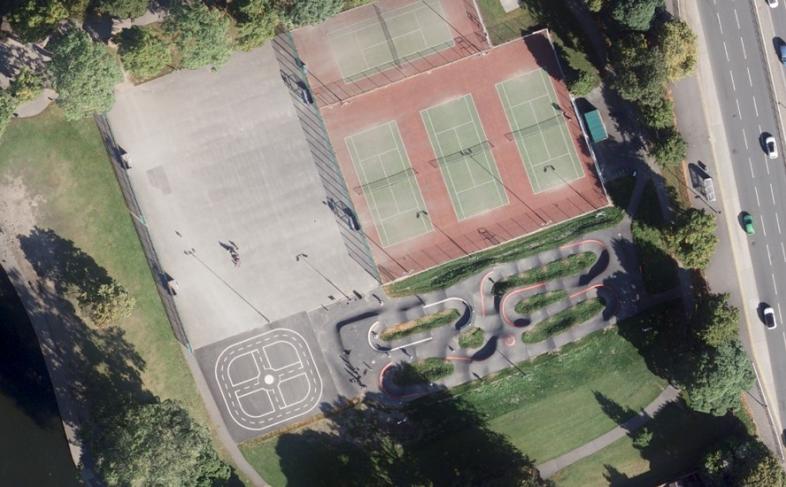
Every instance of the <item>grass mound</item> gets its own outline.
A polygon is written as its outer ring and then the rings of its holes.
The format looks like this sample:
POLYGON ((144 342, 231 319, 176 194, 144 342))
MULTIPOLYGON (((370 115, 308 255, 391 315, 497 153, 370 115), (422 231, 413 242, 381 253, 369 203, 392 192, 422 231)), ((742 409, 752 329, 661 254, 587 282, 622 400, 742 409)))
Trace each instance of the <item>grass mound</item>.
POLYGON ((569 276, 577 274, 589 267, 598 259, 593 252, 582 252, 555 260, 544 265, 498 281, 494 284, 493 293, 499 296, 503 295, 511 289, 518 287, 536 283, 569 276))
POLYGON ((525 343, 536 343, 544 340, 555 334, 563 331, 576 324, 582 323, 592 318, 598 314, 604 309, 605 305, 604 301, 600 298, 593 298, 582 301, 575 305, 560 312, 534 325, 532 330, 523 332, 521 339, 525 343))
POLYGON ((460 317, 459 311, 455 309, 448 309, 413 320, 388 327, 380 333, 380 339, 387 341, 394 340, 449 324, 460 317))
POLYGON ((432 382, 450 375, 453 371, 454 367, 452 363, 441 358, 436 357, 432 357, 424 360, 411 363, 402 363, 400 367, 395 373, 393 377, 393 381, 396 385, 403 386, 432 382))
POLYGON ((565 290, 559 289, 560 290, 548 291, 537 294, 521 300, 515 305, 515 311, 520 314, 525 315, 529 314, 534 311, 544 308, 563 299, 567 298, 568 294, 565 290))
POLYGON ((399 297, 428 292, 448 287, 494 264, 518 260, 559 246, 574 240, 584 234, 613 226, 622 220, 623 212, 616 208, 606 208, 594 212, 495 247, 455 260, 387 285, 385 289, 388 296, 399 297))
POLYGON ((471 327, 460 334, 458 339, 458 343, 461 348, 477 348, 483 345, 484 341, 484 333, 482 329, 475 327, 471 327))

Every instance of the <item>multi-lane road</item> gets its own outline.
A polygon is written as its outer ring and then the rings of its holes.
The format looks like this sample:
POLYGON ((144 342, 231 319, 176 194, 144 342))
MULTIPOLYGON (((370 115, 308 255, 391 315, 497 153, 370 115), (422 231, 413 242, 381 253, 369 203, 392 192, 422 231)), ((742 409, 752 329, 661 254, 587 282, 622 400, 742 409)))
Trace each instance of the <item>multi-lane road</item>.
MULTIPOLYGON (((758 318, 761 303, 768 303, 774 308, 779 324, 775 330, 766 330, 765 337, 773 381, 776 405, 781 419, 786 418, 786 323, 784 319, 786 308, 786 170, 783 145, 778 122, 779 101, 772 91, 786 93, 785 69, 777 57, 777 35, 786 40, 786 5, 768 9, 765 0, 697 0, 705 37, 729 147, 715 147, 730 152, 740 207, 754 216, 756 234, 747 240, 752 265, 737 266, 744 272, 752 272, 757 288, 744 290, 744 305, 752 326, 764 326, 758 318), (776 159, 768 159, 763 150, 762 137, 766 132, 775 136, 780 154, 776 159)), ((743 232, 740 225, 730 231, 743 232)))

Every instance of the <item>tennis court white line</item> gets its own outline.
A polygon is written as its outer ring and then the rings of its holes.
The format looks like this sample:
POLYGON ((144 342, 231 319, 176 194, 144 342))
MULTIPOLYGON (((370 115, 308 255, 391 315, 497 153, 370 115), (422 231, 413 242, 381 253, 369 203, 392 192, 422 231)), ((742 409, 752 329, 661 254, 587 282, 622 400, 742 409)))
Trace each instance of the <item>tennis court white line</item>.
MULTIPOLYGON (((474 120, 470 117, 468 122, 463 123, 459 125, 456 125, 450 128, 435 132, 436 135, 440 135, 447 132, 454 131, 452 132, 457 132, 459 128, 461 128, 468 125, 474 125, 474 120)), ((471 114, 467 113, 467 117, 471 114)))
MULTIPOLYGON (((535 182, 537 185, 537 191, 533 185, 533 190, 536 194, 542 190, 542 186, 534 167, 531 162, 531 158, 528 150, 526 146, 523 142, 517 142, 517 147, 524 150, 524 159, 523 163, 531 169, 531 171, 527 171, 528 177, 530 179, 534 178, 535 182)), ((517 132, 522 129, 519 126, 518 120, 513 116, 513 112, 509 109, 504 110, 509 126, 513 129, 513 132, 517 132)), ((503 108, 510 105, 510 99, 505 85, 505 81, 500 81, 496 86, 498 89, 498 93, 504 94, 505 102, 503 108)))
MULTIPOLYGON (((490 151, 484 151, 483 153, 487 171, 493 174, 493 176, 490 175, 490 180, 494 180, 497 195, 500 201, 500 206, 503 206, 509 203, 507 195, 501 187, 501 175, 500 175, 494 158, 490 151)), ((485 133, 473 96, 470 94, 466 97, 473 103, 469 114, 474 124, 475 120, 472 116, 473 112, 478 118, 475 127, 476 134, 478 135, 479 143, 482 143, 488 140, 485 133)))
MULTIPOLYGON (((396 124, 396 133, 393 132, 393 121, 388 126, 390 136, 396 146, 396 147, 403 166, 405 161, 410 163, 409 164, 410 169, 412 169, 411 160, 410 160, 402 141, 396 124)), ((413 171, 408 180, 409 184, 410 194, 414 203, 416 208, 420 209, 420 204, 425 208, 426 205, 416 178, 413 171), (417 193, 414 192, 417 185, 417 193)), ((431 223, 424 220, 422 226, 424 231, 432 231, 431 223)), ((411 211, 412 208, 407 208, 403 212, 411 211)))
MULTIPOLYGON (((378 208, 378 204, 372 191, 367 191, 363 188, 363 194, 369 201, 369 206, 373 214, 378 221, 381 221, 381 215, 378 208)), ((357 148, 354 141, 354 136, 350 136, 346 141, 347 145, 350 146, 350 154, 358 154, 357 148)), ((361 185, 366 184, 362 182, 367 180, 367 174, 362 164, 358 163, 355 168, 362 176, 362 180, 359 181, 361 185)), ((384 226, 380 223, 377 227, 383 241, 390 241, 384 226)))
MULTIPOLYGON (((463 207, 456 191, 456 185, 449 170, 446 166, 443 171, 443 165, 438 161, 444 155, 444 151, 439 140, 438 136, 435 135, 436 143, 439 151, 442 156, 438 155, 437 165, 439 166, 440 172, 447 176, 450 188, 455 195, 455 201, 461 214, 458 219, 462 219, 464 212, 463 207)), ((428 108, 421 113, 421 116, 425 115, 428 120, 428 124, 433 132, 436 133, 436 131, 428 108)))
POLYGON ((544 94, 528 100, 515 105, 513 105, 509 108, 514 109, 524 105, 530 105, 534 102, 542 98, 546 98, 547 96, 551 101, 551 99, 548 93, 544 94))
MULTIPOLYGON (((572 168, 577 179, 583 177, 583 170, 579 173, 581 169, 575 147, 569 137, 569 132, 567 127, 567 123, 564 119, 559 126, 563 141, 570 157, 572 168), (573 152, 569 152, 572 147, 573 152)), ((559 107, 559 104, 554 87, 549 78, 548 83, 546 83, 545 71, 541 71, 540 76, 541 81, 545 86, 546 90, 550 97, 552 102, 557 104, 559 107)))

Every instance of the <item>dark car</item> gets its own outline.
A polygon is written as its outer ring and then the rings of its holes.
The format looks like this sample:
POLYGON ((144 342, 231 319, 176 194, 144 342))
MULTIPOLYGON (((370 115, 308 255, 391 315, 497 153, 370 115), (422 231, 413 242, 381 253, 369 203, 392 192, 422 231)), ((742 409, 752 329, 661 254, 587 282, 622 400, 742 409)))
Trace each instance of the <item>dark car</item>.
POLYGON ((360 230, 360 226, 357 218, 353 210, 348 207, 343 207, 343 211, 347 219, 347 223, 352 230, 356 231, 360 230))

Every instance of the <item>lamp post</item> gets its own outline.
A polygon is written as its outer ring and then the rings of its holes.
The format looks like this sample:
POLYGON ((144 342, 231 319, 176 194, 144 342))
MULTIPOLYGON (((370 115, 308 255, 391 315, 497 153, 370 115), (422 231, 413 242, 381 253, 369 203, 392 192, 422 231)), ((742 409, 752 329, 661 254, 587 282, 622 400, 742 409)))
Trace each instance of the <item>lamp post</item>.
MULTIPOLYGON (((459 249, 468 257, 469 253, 451 237, 445 232, 429 218, 432 225, 449 240, 459 249)), ((431 215, 425 210, 419 210, 416 214, 416 218, 420 220, 421 216, 428 217, 431 215)))
POLYGON ((337 285, 321 272, 312 265, 307 259, 308 255, 304 253, 300 253, 295 256, 296 262, 303 262, 310 268, 327 282, 342 295, 345 299, 350 300, 350 297, 341 290, 337 285))

